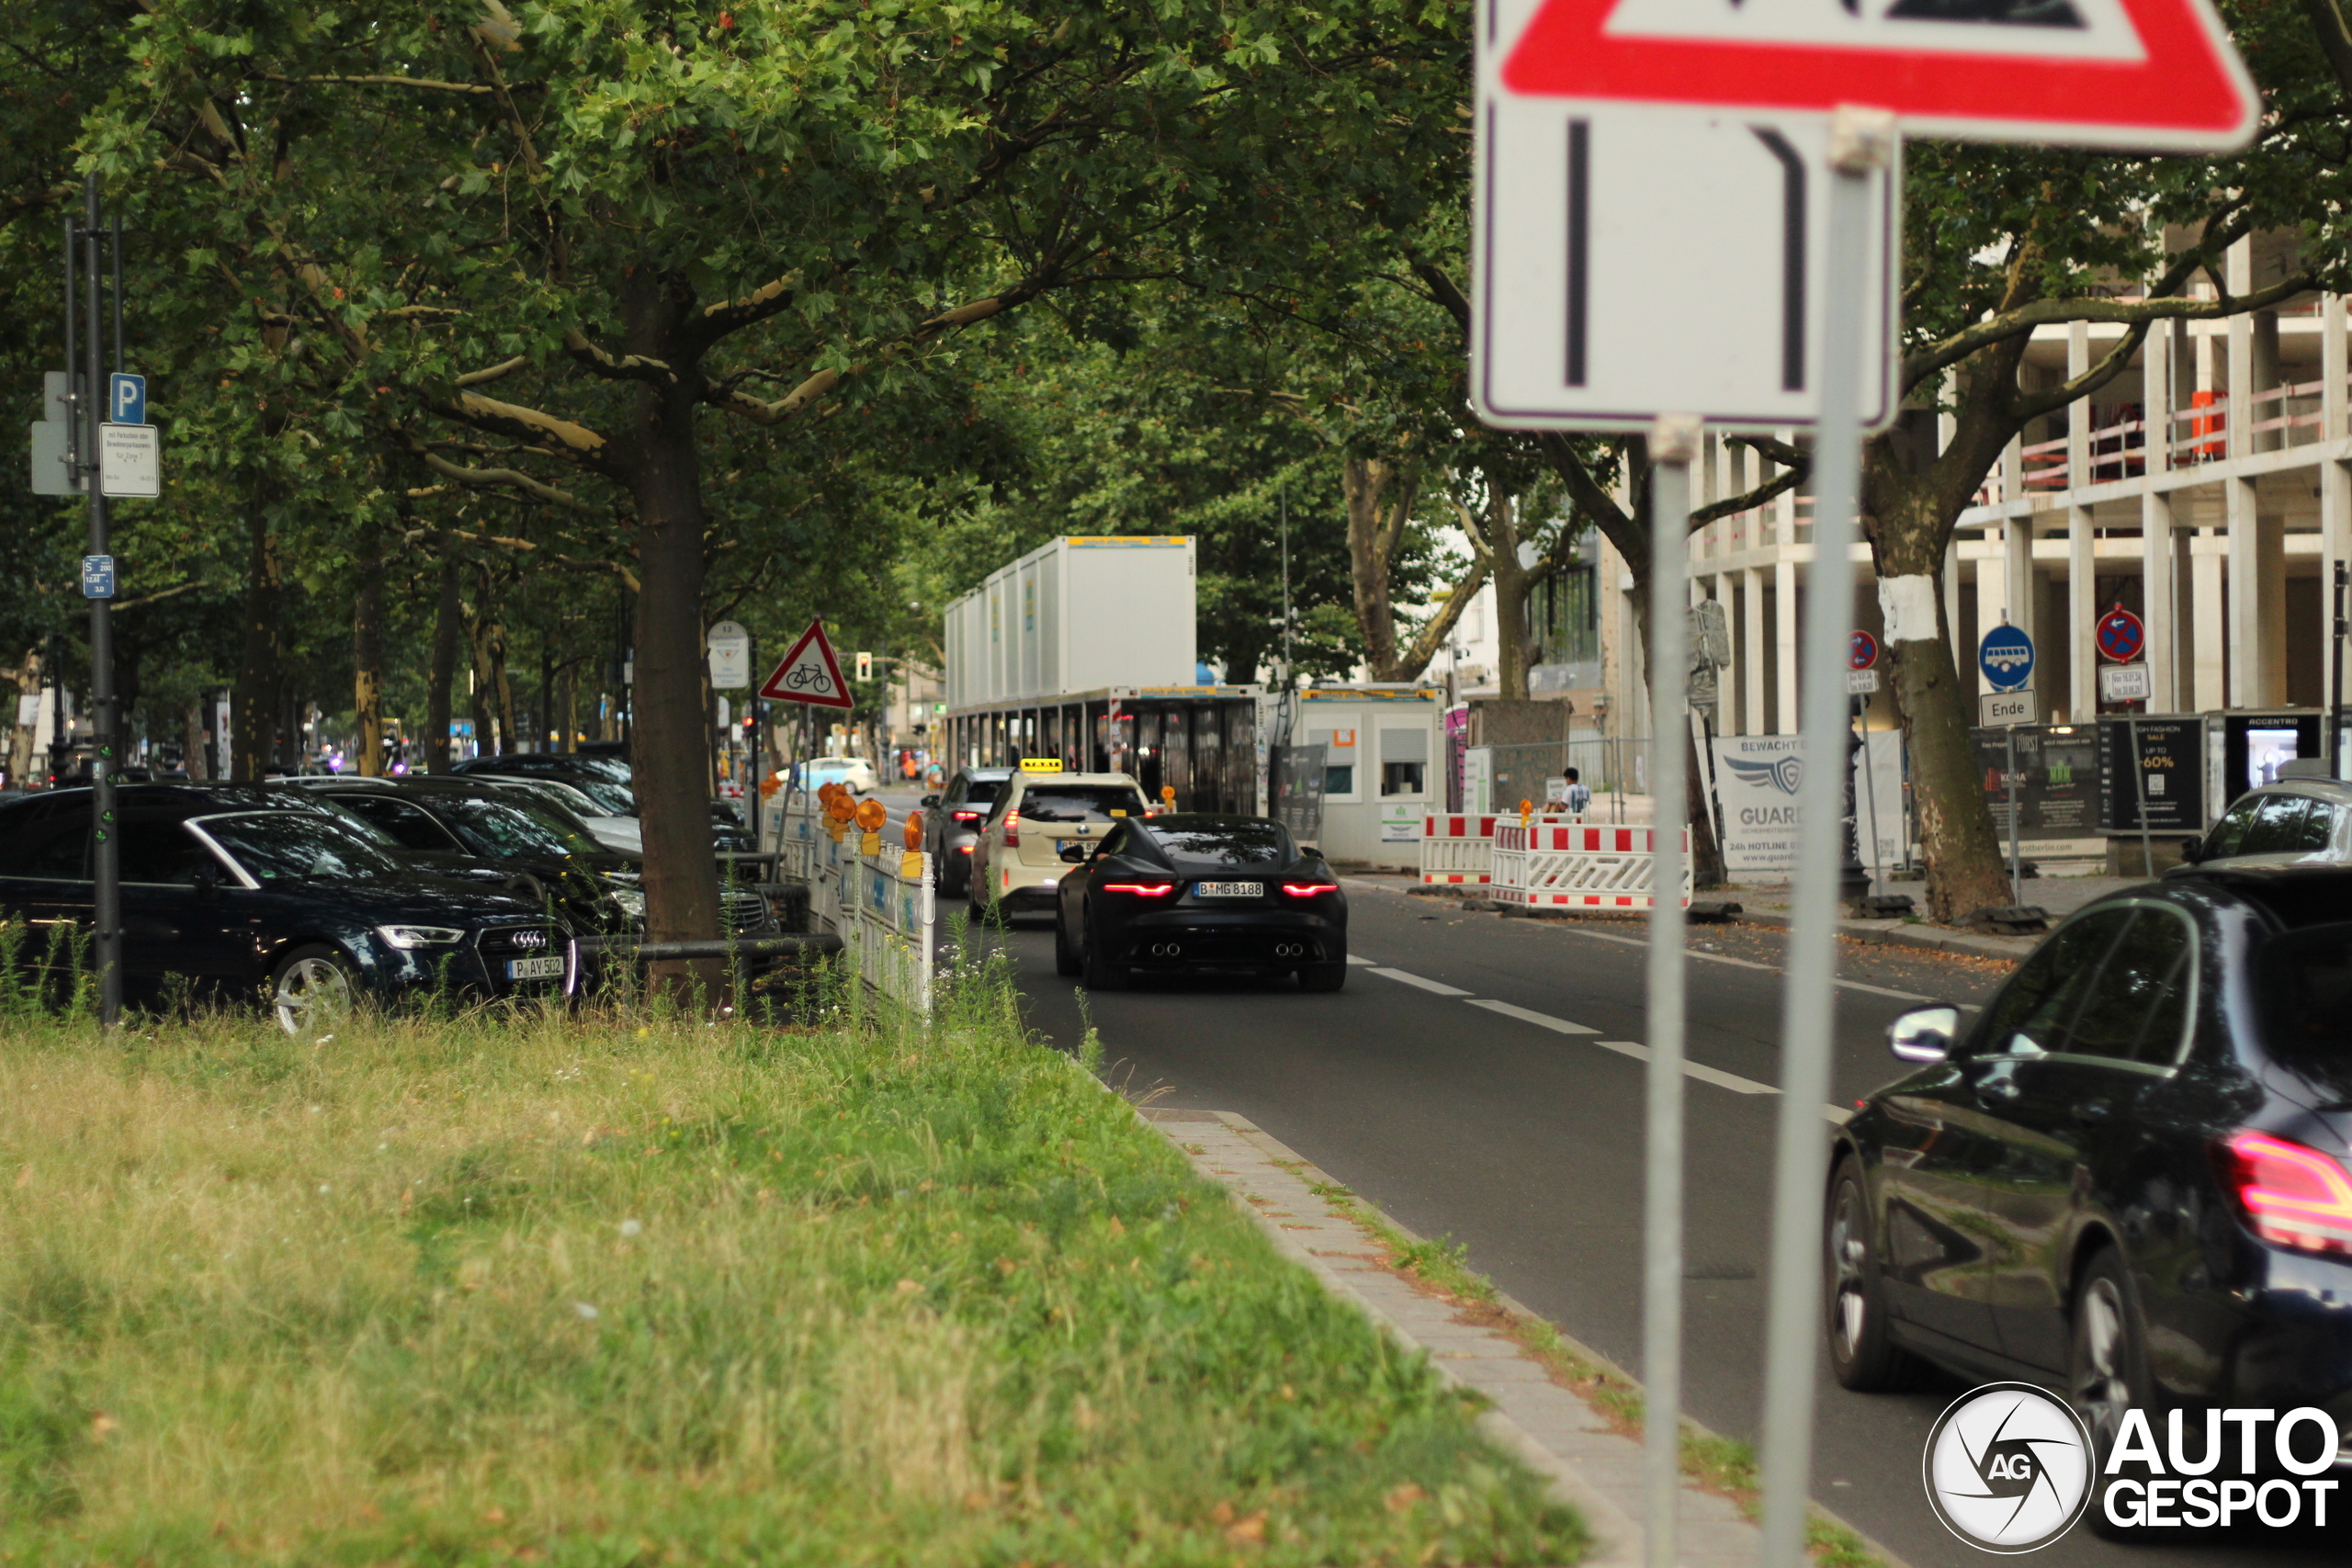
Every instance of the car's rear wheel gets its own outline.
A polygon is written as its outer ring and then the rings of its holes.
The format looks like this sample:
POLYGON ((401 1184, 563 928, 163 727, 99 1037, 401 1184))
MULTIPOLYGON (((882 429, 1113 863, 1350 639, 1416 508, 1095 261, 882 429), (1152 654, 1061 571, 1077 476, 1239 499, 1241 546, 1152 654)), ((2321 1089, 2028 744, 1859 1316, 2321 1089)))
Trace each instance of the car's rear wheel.
POLYGON ((1843 1387, 1860 1392, 1886 1391, 1909 1386, 1917 1373, 1917 1362, 1892 1341, 1867 1190, 1859 1163, 1850 1156, 1840 1165, 1831 1187, 1825 1225, 1826 1257, 1826 1337, 1833 1371, 1843 1387))
POLYGON ((1069 942, 1065 919, 1057 907, 1054 928, 1056 973, 1060 976, 1073 977, 1082 974, 1082 964, 1080 955, 1069 942))
POLYGON ((1344 961, 1333 963, 1322 963, 1304 965, 1297 972, 1302 991, 1313 993, 1331 993, 1343 989, 1349 967, 1344 961))
POLYGON ((1084 987, 1090 990, 1111 991, 1126 989, 1130 981, 1129 966, 1108 961, 1103 953, 1104 944, 1091 934, 1083 951, 1081 965, 1084 987))
POLYGON ((320 943, 299 948, 286 955, 273 971, 270 1005, 281 1028, 289 1035, 305 1039, 333 1028, 350 1013, 356 992, 348 961, 336 950, 320 943))
MULTIPOLYGON (((2085 1269, 2075 1295, 2067 1391, 2070 1403, 2090 1429, 2093 1476, 2104 1476, 2107 1461, 2130 1412, 2136 1408, 2154 1415, 2144 1326, 2121 1258, 2111 1247, 2100 1249, 2085 1269)), ((2110 1538, 2132 1533, 2107 1519, 2102 1482, 2088 1512, 2093 1531, 2110 1538)))

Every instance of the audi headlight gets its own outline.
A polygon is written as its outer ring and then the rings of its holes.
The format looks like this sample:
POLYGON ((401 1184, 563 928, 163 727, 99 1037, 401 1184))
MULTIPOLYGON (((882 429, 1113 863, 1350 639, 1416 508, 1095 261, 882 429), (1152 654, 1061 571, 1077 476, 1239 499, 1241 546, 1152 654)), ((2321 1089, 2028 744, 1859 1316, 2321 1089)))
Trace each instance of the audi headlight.
POLYGON ((376 934, 392 948, 402 950, 411 950, 426 947, 452 945, 463 940, 465 932, 459 929, 416 925, 391 925, 376 928, 376 934))
POLYGON ((610 898, 623 912, 632 918, 642 919, 646 911, 646 897, 640 889, 623 887, 608 887, 606 891, 610 898))

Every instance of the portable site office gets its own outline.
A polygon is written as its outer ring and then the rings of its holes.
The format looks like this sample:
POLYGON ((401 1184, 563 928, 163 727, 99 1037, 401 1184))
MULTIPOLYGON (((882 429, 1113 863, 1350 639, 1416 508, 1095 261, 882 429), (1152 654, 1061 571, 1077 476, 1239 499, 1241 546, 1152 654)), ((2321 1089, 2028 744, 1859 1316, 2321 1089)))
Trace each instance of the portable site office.
POLYGON ((1290 730, 1294 746, 1324 747, 1319 847, 1333 861, 1369 864, 1418 866, 1424 816, 1444 800, 1441 724, 1444 698, 1440 691, 1408 685, 1358 684, 1311 687, 1299 691, 1290 730))

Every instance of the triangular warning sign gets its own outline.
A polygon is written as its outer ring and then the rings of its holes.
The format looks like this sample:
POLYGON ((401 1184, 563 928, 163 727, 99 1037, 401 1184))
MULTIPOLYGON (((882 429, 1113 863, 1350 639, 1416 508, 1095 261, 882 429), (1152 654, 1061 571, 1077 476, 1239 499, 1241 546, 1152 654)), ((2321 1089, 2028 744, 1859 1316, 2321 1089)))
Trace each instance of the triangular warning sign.
POLYGON ((1849 104, 1894 111, 1907 134, 2223 152, 2245 144, 2256 130, 2261 101, 2209 0, 1542 0, 1518 39, 1500 51, 1499 86, 1506 95, 1823 112, 1849 104))
POLYGON ((820 619, 813 622, 759 689, 758 694, 765 698, 845 709, 854 707, 854 699, 822 629, 820 619))

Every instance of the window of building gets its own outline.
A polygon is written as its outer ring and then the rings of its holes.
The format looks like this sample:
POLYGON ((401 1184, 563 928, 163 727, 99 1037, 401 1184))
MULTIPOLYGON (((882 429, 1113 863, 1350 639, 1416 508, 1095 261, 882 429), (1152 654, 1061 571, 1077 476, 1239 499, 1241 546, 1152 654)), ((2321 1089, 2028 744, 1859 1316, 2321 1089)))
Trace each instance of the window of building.
POLYGON ((1429 738, 1426 729, 1418 727, 1411 728, 1384 728, 1379 731, 1380 757, 1380 794, 1385 796, 1425 795, 1429 755, 1429 738))

